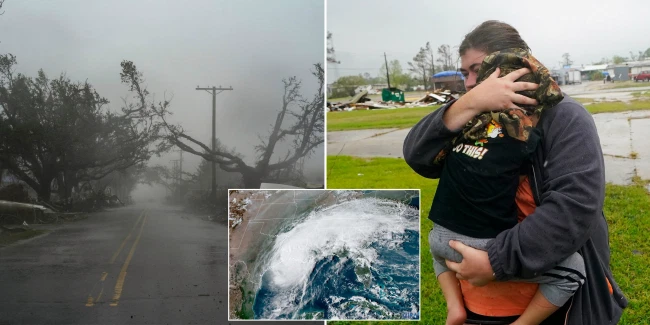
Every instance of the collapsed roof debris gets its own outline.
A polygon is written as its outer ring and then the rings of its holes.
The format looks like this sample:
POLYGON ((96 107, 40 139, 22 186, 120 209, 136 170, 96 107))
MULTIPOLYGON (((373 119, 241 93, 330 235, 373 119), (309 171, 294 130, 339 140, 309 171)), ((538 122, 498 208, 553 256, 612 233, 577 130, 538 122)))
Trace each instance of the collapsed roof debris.
POLYGON ((444 104, 454 99, 458 99, 461 93, 447 90, 437 90, 433 92, 428 92, 422 97, 414 101, 394 102, 396 101, 373 101, 371 98, 367 97, 369 91, 365 90, 356 95, 350 100, 345 102, 333 103, 328 102, 327 105, 329 111, 346 111, 361 110, 384 109, 410 108, 413 107, 426 107, 444 104))

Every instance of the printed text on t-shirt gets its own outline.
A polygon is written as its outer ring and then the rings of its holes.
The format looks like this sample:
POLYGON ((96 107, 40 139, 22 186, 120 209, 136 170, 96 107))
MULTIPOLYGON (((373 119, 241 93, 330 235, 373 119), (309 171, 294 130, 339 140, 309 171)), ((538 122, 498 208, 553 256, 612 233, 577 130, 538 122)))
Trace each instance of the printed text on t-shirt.
POLYGON ((459 144, 452 150, 455 152, 461 152, 466 155, 473 158, 480 160, 482 159, 486 152, 488 152, 488 149, 481 147, 471 145, 467 144, 459 144))

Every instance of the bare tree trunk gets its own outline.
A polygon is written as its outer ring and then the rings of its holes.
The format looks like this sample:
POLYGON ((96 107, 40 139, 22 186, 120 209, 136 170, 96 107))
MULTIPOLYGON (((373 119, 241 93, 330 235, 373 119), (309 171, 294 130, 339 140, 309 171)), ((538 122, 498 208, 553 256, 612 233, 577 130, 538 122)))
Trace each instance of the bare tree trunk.
POLYGON ((63 173, 58 173, 56 177, 57 190, 57 194, 58 194, 60 200, 62 200, 66 198, 66 185, 67 185, 65 181, 65 172, 61 172, 63 173))
POLYGON ((76 176, 74 171, 67 171, 62 174, 64 174, 63 181, 59 187, 63 187, 63 192, 61 198, 63 200, 67 202, 70 199, 72 192, 73 187, 78 183, 78 180, 76 176))
POLYGON ((44 201, 49 202, 51 198, 51 187, 50 189, 51 178, 50 181, 44 184, 42 183, 40 187, 37 190, 37 192, 38 198, 44 201))
POLYGON ((260 172, 252 168, 250 168, 250 169, 243 173, 243 175, 244 187, 250 189, 259 189, 261 185, 263 173, 260 172))

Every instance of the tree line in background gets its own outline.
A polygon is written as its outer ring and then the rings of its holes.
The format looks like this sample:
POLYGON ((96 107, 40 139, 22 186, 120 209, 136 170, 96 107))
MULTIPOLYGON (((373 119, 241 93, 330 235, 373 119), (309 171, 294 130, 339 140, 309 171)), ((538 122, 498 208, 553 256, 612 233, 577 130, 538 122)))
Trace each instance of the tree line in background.
POLYGON ((641 61, 646 59, 650 59, 650 47, 644 51, 638 51, 635 53, 632 51, 629 52, 629 56, 625 56, 615 55, 610 58, 605 57, 598 61, 591 63, 595 65, 604 64, 621 64, 625 62, 634 61, 641 61))
MULTIPOLYGON (((604 57, 600 60, 592 63, 593 65, 612 64, 621 64, 626 62, 635 61, 642 61, 650 58, 650 48, 648 48, 644 51, 637 51, 636 53, 632 51, 629 52, 629 56, 625 56, 615 55, 610 58, 604 57)), ((562 60, 559 62, 560 66, 569 66, 573 64, 573 60, 570 59, 570 54, 565 52, 562 56, 562 60)))
MULTIPOLYGON (((443 71, 453 71, 457 70, 456 65, 458 57, 453 54, 449 45, 441 45, 435 52, 428 41, 425 46, 420 48, 418 52, 408 64, 407 71, 404 70, 399 60, 392 60, 388 61, 388 67, 385 63, 381 65, 377 77, 373 77, 368 73, 361 74, 354 76, 345 76, 338 79, 331 84, 332 92, 328 95, 333 98, 340 97, 353 96, 357 87, 362 86, 384 84, 388 84, 387 74, 390 81, 391 87, 400 88, 404 90, 427 89, 432 89, 431 78, 435 73, 443 71)), ((332 44, 328 42, 328 62, 333 63, 340 63, 334 56, 335 51, 332 44)), ((328 32, 328 41, 331 40, 332 35, 328 32)))
MULTIPOLYGON (((376 77, 372 77, 369 73, 340 77, 331 84, 331 92, 327 95, 331 98, 337 98, 355 95, 355 90, 360 86, 387 84, 386 72, 388 68, 388 75, 390 79, 391 87, 396 87, 406 90, 415 90, 419 87, 426 89, 432 88, 431 78, 435 73, 443 71, 456 71, 458 58, 451 50, 450 45, 442 44, 435 52, 428 41, 408 63, 408 69, 404 70, 399 60, 392 60, 388 62, 388 67, 383 63, 376 77)), ((629 52, 629 57, 615 55, 611 58, 603 58, 599 61, 591 64, 619 64, 630 61, 639 61, 650 58, 650 47, 644 51, 629 52)), ((336 59, 332 33, 328 31, 327 38, 327 63, 339 64, 341 62, 336 59)), ((569 53, 563 53, 559 66, 569 66, 573 64, 569 53)), ((590 80, 602 80, 602 73, 590 73, 590 80)))

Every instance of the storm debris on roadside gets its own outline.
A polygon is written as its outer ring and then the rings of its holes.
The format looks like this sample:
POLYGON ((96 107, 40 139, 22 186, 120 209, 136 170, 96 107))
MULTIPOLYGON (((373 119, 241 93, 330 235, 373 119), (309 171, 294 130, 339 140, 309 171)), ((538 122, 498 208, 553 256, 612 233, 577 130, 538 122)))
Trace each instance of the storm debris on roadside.
POLYGON ((328 102, 327 105, 329 111, 344 111, 363 110, 386 109, 411 108, 416 107, 425 107, 441 105, 460 97, 460 93, 458 92, 446 90, 437 90, 432 92, 428 92, 422 97, 412 101, 405 101, 401 102, 391 101, 374 101, 367 96, 368 92, 365 90, 356 95, 351 100, 344 102, 332 103, 328 102))
POLYGON ((19 225, 28 228, 30 224, 46 224, 68 222, 75 221, 87 218, 86 213, 76 212, 62 212, 44 202, 38 202, 41 204, 32 204, 0 200, 0 225, 19 225))
POLYGON ((6 224, 20 225, 28 221, 31 223, 38 223, 38 220, 43 218, 44 215, 53 213, 53 211, 41 205, 32 204, 10 201, 0 200, 0 224, 8 225, 6 224))

